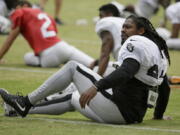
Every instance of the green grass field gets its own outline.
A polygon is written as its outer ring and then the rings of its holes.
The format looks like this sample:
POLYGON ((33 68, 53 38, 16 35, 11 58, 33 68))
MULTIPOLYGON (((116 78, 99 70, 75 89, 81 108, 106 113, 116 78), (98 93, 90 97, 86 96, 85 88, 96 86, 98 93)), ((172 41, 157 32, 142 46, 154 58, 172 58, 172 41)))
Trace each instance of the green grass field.
MULTIPOLYGON (((152 120, 153 109, 149 109, 144 119, 143 123, 134 125, 128 125, 124 126, 118 125, 98 124, 91 121, 86 118, 77 112, 70 112, 60 116, 38 115, 29 115, 25 118, 9 118, 3 116, 3 109, 4 108, 0 107, 0 135, 71 135, 127 135, 156 135, 154 134, 163 135, 175 135, 180 134, 180 88, 174 88, 171 92, 170 100, 165 115, 167 116, 171 116, 172 120, 167 121, 161 120, 152 120)), ((62 11, 61 15, 65 25, 58 27, 59 31, 59 36, 66 41, 71 44, 75 46, 95 58, 99 57, 98 56, 101 42, 94 31, 93 17, 98 16, 98 7, 103 4, 110 2, 112 0, 64 0, 62 11), (79 19, 86 19, 88 22, 88 24, 84 26, 77 26, 75 22, 79 19)), ((8 90, 14 94, 18 91, 23 93, 25 95, 35 89, 49 77, 50 75, 58 70, 58 68, 53 68, 47 69, 28 67, 24 65, 23 58, 24 53, 30 50, 26 41, 20 35, 4 58, 5 63, 0 65, 0 87, 8 90)), ((180 65, 179 61, 180 53, 177 51, 170 51, 171 59, 171 65, 168 71, 168 75, 180 75, 180 65)), ((153 24, 157 27, 162 17, 162 8, 156 17, 155 15, 152 19, 153 24)), ((45 10, 52 15, 54 7, 53 2, 49 0, 46 6, 45 10)), ((0 36, 0 47, 7 36, 0 36)), ((124 4, 131 3, 132 0, 128 0, 124 1, 118 0, 120 2, 124 4)), ((37 2, 37 0, 32 0, 33 2, 37 2)), ((2 101, 0 98, 0 104, 2 101)))

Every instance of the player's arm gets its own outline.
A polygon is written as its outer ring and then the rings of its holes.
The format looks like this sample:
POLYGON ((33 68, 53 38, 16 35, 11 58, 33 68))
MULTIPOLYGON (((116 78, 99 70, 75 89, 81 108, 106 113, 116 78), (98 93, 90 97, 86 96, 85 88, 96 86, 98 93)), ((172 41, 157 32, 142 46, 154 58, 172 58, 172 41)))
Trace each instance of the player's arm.
POLYGON ((160 25, 162 26, 160 27, 166 27, 167 21, 166 12, 166 8, 170 5, 171 1, 172 0, 160 0, 158 1, 161 6, 162 6, 164 10, 163 14, 164 18, 163 16, 163 23, 162 21, 160 25))
POLYGON ((108 64, 110 57, 110 53, 112 52, 114 41, 113 43, 113 38, 110 32, 106 31, 102 31, 104 32, 101 32, 100 36, 102 40, 102 45, 101 49, 100 56, 98 64, 99 69, 98 67, 98 72, 96 72, 100 75, 103 75, 108 65, 108 64))
POLYGON ((126 58, 123 62, 121 66, 117 68, 117 69, 107 76, 101 79, 95 83, 95 85, 98 89, 100 91, 106 90, 106 89, 115 87, 121 84, 122 85, 127 84, 128 81, 133 78, 136 73, 137 73, 140 68, 140 64, 136 59, 132 58, 126 58))
POLYGON ((178 38, 180 28, 180 24, 172 24, 171 38, 178 38))
POLYGON ((81 107, 84 108, 85 108, 86 103, 88 105, 91 100, 97 93, 97 91, 102 91, 107 89, 110 88, 117 86, 120 84, 119 82, 121 82, 122 85, 127 83, 129 80, 133 78, 136 73, 137 73, 140 67, 140 63, 136 60, 131 58, 128 58, 124 60, 121 66, 114 71, 109 75, 104 78, 101 79, 94 84, 96 85, 91 86, 91 87, 81 94, 80 99, 79 99, 81 107))
POLYGON ((1 60, 3 56, 4 56, 11 46, 13 42, 16 38, 20 32, 20 28, 18 27, 14 28, 16 29, 11 30, 11 31, 8 36, 4 43, 3 44, 0 50, 0 60, 1 60))
POLYGON ((161 85, 160 84, 158 91, 159 89, 159 95, 156 106, 154 113, 154 119, 163 119, 163 115, 166 109, 169 99, 170 92, 170 88, 168 82, 167 76, 165 76, 163 81, 161 85))

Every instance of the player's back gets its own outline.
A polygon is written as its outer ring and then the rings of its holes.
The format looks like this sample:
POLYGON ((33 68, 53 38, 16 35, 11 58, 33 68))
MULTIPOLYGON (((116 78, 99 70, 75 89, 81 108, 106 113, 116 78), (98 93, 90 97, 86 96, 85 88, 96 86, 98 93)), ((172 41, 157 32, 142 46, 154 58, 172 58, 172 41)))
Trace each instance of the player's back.
POLYGON ((119 49, 121 48, 121 32, 122 26, 125 20, 124 18, 116 17, 106 17, 102 19, 97 22, 96 27, 96 31, 99 36, 102 31, 106 31, 110 32, 113 37, 114 43, 113 52, 113 56, 117 61, 119 49))
POLYGON ((43 50, 53 45, 59 41, 61 40, 56 37, 57 30, 56 27, 54 20, 45 13, 38 9, 26 8, 22 8, 14 11, 11 15, 11 19, 13 23, 13 27, 12 28, 20 27, 21 32, 22 34, 29 43, 35 52, 37 54, 43 50))

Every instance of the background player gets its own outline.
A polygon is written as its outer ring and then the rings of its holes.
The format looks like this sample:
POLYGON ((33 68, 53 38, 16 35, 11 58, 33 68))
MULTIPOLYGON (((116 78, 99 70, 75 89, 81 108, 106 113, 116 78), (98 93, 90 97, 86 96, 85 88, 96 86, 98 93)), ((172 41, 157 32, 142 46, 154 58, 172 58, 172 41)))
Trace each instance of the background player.
POLYGON ((170 49, 180 49, 180 39, 177 37, 179 37, 180 25, 180 14, 179 16, 180 8, 180 1, 178 0, 175 2, 177 3, 175 3, 171 5, 166 9, 166 13, 167 17, 170 21, 172 25, 171 35, 169 39, 166 40, 167 44, 170 49))
POLYGON ((14 1, 10 0, 0 0, 0 34, 8 34, 8 31, 9 33, 11 23, 8 18, 10 12, 14 6, 14 4, 19 0, 12 0, 14 1))
POLYGON ((112 66, 113 62, 109 63, 110 55, 111 53, 116 61, 118 57, 118 53, 121 47, 121 32, 122 26, 125 20, 125 19, 120 17, 120 13, 117 8, 117 7, 110 3, 108 4, 102 5, 99 9, 99 14, 100 20, 96 23, 96 27, 95 30, 99 37, 100 37, 102 42, 100 55, 99 59, 95 60, 93 63, 92 62, 90 67, 91 69, 96 68, 93 70, 97 70, 97 73, 102 76, 105 75, 106 75, 113 71, 114 69, 112 66), (99 67, 94 67, 97 66, 99 67), (106 70, 106 74, 105 72, 106 70))
POLYGON ((21 33, 28 42, 31 48, 33 49, 34 53, 29 53, 25 54, 24 59, 26 64, 30 66, 51 67, 58 67, 59 65, 64 63, 70 60, 74 60, 79 62, 87 66, 93 61, 93 58, 92 58, 81 51, 71 46, 64 41, 57 37, 57 31, 55 23, 53 19, 45 13, 38 9, 33 9, 31 8, 31 4, 27 1, 19 1, 17 4, 16 8, 13 12, 10 17, 13 23, 12 30, 0 50, 0 60, 4 56, 11 46, 14 41, 20 33, 21 33))

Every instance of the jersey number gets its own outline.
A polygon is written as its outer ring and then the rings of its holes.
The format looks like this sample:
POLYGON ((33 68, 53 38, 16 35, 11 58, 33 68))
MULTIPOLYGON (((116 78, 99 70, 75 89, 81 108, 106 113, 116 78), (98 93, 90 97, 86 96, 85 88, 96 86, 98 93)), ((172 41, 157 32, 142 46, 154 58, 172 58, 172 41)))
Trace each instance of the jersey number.
MULTIPOLYGON (((158 79, 158 65, 154 64, 156 65, 154 65, 147 71, 147 75, 148 75, 154 78, 158 79)), ((164 71, 162 70, 160 75, 159 78, 163 78, 164 74, 164 71)))
POLYGON ((41 29, 41 32, 44 38, 52 37, 56 36, 56 32, 52 30, 50 31, 49 32, 48 28, 51 24, 51 21, 47 15, 43 13, 41 13, 38 15, 38 19, 41 20, 45 20, 45 21, 42 25, 40 29, 41 29))

